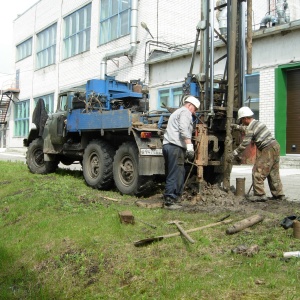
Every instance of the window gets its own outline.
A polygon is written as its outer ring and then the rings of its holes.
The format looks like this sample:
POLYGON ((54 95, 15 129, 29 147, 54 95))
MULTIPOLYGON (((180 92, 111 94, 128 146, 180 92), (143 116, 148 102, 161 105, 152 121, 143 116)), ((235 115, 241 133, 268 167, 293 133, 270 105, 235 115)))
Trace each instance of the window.
POLYGON ((60 95, 59 104, 58 110, 62 111, 66 111, 66 110, 68 106, 68 95, 66 94, 62 94, 64 95, 60 95))
POLYGON ((246 98, 244 102, 244 105, 250 107, 254 113, 254 117, 259 120, 259 100, 260 102, 259 93, 260 86, 259 84, 260 76, 257 72, 257 74, 245 75, 246 98))
POLYGON ((41 97, 44 100, 45 106, 47 113, 53 113, 54 111, 54 93, 50 94, 34 98, 34 103, 36 107, 37 100, 38 101, 41 97))
POLYGON ((100 23, 100 44, 103 44, 123 36, 129 34, 130 28, 130 0, 101 0, 100 23))
POLYGON ((29 129, 29 110, 30 102, 31 101, 27 100, 26 101, 22 101, 17 103, 15 103, 15 117, 14 136, 17 137, 25 137, 28 135, 29 129))
POLYGON ((177 107, 181 106, 180 100, 181 100, 183 94, 182 87, 178 87, 180 88, 171 88, 160 90, 159 93, 158 107, 159 109, 163 107, 164 106, 173 107, 177 107))
POLYGON ((65 30, 64 31, 64 59, 68 58, 88 50, 90 49, 90 41, 91 19, 91 4, 89 4, 84 7, 78 10, 65 18, 64 19, 65 30))
POLYGON ((31 55, 32 53, 32 38, 29 38, 29 39, 18 45, 17 46, 17 61, 21 60, 31 55))
POLYGON ((55 24, 37 34, 37 68, 39 69, 55 63, 56 53, 55 54, 56 48, 56 39, 57 25, 55 24))

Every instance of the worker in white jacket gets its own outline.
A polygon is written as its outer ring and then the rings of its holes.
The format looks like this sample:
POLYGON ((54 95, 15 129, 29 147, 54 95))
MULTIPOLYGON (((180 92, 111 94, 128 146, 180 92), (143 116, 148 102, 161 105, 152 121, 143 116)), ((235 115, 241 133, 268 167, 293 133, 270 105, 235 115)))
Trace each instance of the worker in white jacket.
POLYGON ((194 146, 192 142, 193 124, 193 116, 199 107, 201 102, 196 98, 192 96, 188 96, 185 100, 183 106, 172 113, 169 119, 166 131, 164 135, 163 144, 163 153, 165 161, 166 177, 166 183, 164 195, 164 207, 171 209, 179 208, 180 197, 183 193, 185 173, 184 163, 186 157, 191 160, 194 158, 194 146))

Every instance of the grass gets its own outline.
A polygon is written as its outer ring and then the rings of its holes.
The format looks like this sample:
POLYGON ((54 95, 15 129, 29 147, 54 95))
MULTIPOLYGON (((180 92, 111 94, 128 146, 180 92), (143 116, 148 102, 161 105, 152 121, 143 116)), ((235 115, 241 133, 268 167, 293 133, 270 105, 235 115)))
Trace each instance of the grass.
MULTIPOLYGON (((12 162, 0 162, 0 281, 1 299, 244 299, 299 299, 300 260, 296 258, 287 260, 282 258, 282 253, 286 251, 300 250, 299 240, 292 238, 290 231, 285 231, 278 225, 280 221, 277 215, 265 212, 269 222, 264 222, 234 235, 225 235, 227 224, 195 232, 191 234, 196 243, 192 244, 179 237, 174 237, 143 247, 134 247, 133 242, 143 238, 176 232, 176 228, 166 223, 176 218, 185 221, 184 228, 191 228, 213 223, 225 214, 189 213, 137 207, 132 197, 122 196, 116 191, 97 191, 86 186, 80 171, 60 170, 56 173, 42 176, 29 173, 25 164, 12 162), (118 211, 130 210, 137 219, 157 225, 156 230, 138 221, 133 225, 120 224, 118 211), (232 253, 231 249, 243 244, 247 246, 257 244, 261 250, 252 257, 232 253), (121 202, 107 201, 102 197, 116 198, 121 202)), ((239 213, 230 217, 237 222, 248 215, 239 213)))

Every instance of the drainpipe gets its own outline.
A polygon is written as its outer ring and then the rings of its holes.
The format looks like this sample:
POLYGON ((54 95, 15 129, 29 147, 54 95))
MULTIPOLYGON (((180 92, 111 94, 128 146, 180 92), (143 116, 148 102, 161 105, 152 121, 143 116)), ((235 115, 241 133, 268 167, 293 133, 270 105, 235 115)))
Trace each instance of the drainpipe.
POLYGON ((278 24, 284 24, 286 22, 285 19, 285 11, 288 6, 287 0, 278 0, 276 6, 276 10, 278 18, 278 24))
POLYGON ((285 22, 288 23, 290 22, 290 10, 288 6, 287 5, 285 12, 285 22))
MULTIPOLYGON (((216 17, 218 21, 219 25, 219 29, 221 34, 223 37, 227 37, 227 6, 224 7, 220 9, 216 12, 216 17)), ((225 4, 226 4, 225 0, 219 0, 221 1, 217 1, 216 5, 219 6, 225 4)))
POLYGON ((274 26, 277 24, 277 18, 275 16, 269 15, 267 15, 261 20, 260 25, 260 29, 268 28, 267 27, 267 23, 271 23, 273 27, 274 26))
POLYGON ((137 30, 138 8, 138 0, 132 0, 131 11, 131 16, 130 37, 130 44, 128 47, 119 49, 119 50, 106 53, 102 59, 100 65, 100 79, 104 80, 107 72, 107 60, 124 56, 132 56, 135 54, 137 46, 137 30))

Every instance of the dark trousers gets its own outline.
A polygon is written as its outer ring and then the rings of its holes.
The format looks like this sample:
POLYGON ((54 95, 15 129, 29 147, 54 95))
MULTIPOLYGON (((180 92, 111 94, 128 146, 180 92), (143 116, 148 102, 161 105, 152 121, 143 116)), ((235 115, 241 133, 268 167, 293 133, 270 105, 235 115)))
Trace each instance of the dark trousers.
POLYGON ((164 197, 170 197, 176 199, 182 195, 184 186, 185 172, 184 162, 185 160, 185 150, 181 147, 171 144, 164 144, 163 147, 163 154, 165 161, 165 167, 166 181, 164 197))

